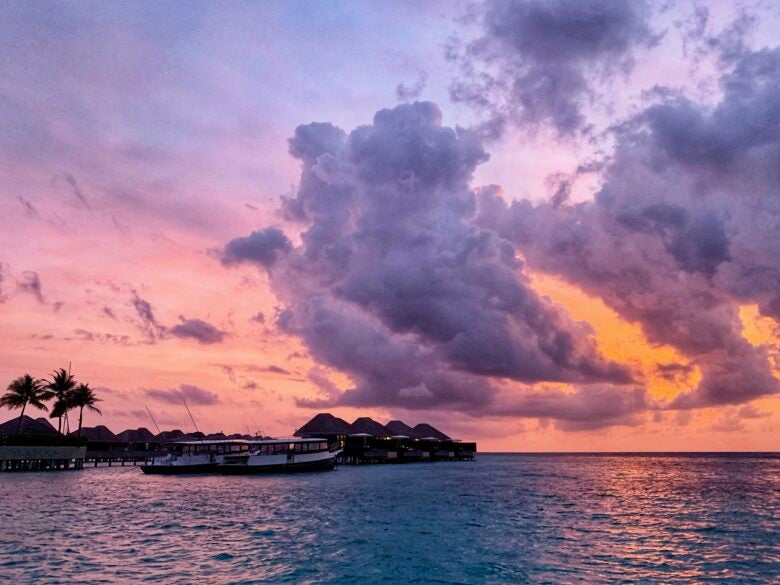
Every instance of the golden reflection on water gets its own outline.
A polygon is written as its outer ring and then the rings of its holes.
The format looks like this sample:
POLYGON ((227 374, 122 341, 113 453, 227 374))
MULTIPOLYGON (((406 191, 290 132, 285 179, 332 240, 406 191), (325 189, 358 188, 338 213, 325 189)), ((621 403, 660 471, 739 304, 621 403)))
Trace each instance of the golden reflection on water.
POLYGON ((555 583, 778 582, 780 572, 780 457, 689 456, 480 455, 476 462, 344 467, 329 473, 260 477, 191 476, 187 477, 145 476, 136 469, 106 468, 65 473, 7 474, 0 476, 0 575, 14 583, 121 583, 145 581, 167 583, 410 583, 555 583))

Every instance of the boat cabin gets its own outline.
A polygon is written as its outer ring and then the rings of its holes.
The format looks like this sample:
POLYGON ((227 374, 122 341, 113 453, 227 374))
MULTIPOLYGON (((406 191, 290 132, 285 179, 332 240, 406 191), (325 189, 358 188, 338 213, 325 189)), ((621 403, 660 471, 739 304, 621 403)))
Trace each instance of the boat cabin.
POLYGON ((212 455, 238 454, 248 452, 251 448, 249 441, 241 439, 231 439, 229 440, 199 440, 175 441, 164 444, 163 447, 167 452, 177 455, 203 455, 205 454, 212 455))
POLYGON ((280 439, 252 440, 248 442, 254 455, 266 455, 294 453, 307 453, 329 451, 328 441, 320 438, 309 438, 305 439, 297 438, 283 438, 280 439))

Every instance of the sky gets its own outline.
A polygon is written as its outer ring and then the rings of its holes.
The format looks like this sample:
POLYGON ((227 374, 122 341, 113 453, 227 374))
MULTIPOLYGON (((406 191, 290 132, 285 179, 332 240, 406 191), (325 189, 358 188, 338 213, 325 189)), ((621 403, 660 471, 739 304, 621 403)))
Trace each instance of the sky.
MULTIPOLYGON (((62 366, 97 390, 103 415, 85 414, 85 426, 104 424, 114 431, 153 425, 147 407, 162 428, 194 429, 181 400, 185 397, 201 430, 289 435, 316 413, 433 424, 454 437, 477 441, 483 451, 777 450, 780 440, 780 10, 774 2, 630 2, 517 0, 478 2, 3 2, 0 8, 0 387, 26 372, 43 379, 62 366)), ((19 414, 3 409, 0 421, 19 414)))

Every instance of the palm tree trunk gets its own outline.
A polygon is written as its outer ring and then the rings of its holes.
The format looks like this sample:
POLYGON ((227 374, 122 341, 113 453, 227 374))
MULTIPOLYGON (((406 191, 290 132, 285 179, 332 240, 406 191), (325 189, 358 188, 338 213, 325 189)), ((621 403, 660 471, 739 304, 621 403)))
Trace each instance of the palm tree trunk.
POLYGON ((21 434, 21 427, 25 409, 26 407, 27 402, 23 403, 23 404, 17 427, 17 434, 21 434))
POLYGON ((62 428, 62 416, 58 417, 58 434, 62 434, 61 428, 62 428))
POLYGON ((78 432, 78 437, 81 437, 82 424, 83 414, 83 406, 81 406, 80 409, 79 421, 78 432))

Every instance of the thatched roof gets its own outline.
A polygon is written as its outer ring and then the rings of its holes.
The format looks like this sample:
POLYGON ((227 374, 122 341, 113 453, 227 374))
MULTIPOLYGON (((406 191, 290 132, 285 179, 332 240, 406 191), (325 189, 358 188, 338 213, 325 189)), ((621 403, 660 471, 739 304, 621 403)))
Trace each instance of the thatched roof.
POLYGON ((142 427, 134 430, 128 429, 123 431, 116 436, 117 440, 132 443, 149 443, 157 441, 154 434, 146 428, 142 427))
POLYGON ((178 429, 168 431, 163 431, 156 436, 156 439, 160 442, 167 442, 177 440, 185 436, 184 432, 178 429))
POLYGON ((368 417, 360 417, 353 422, 351 426, 351 434, 366 434, 378 437, 388 437, 397 433, 395 433, 383 425, 368 417))
MULTIPOLYGON (((21 431, 22 434, 57 434, 57 431, 46 418, 41 417, 34 419, 24 414, 22 418, 21 431)), ((15 417, 0 425, 0 434, 16 434, 19 421, 19 417, 15 417)))
POLYGON ((451 438, 448 436, 429 424, 425 423, 420 423, 414 427, 414 436, 417 438, 428 438, 433 437, 442 440, 448 440, 451 438))
MULTIPOLYGON (((81 437, 86 439, 91 442, 113 442, 117 441, 117 436, 104 425, 99 425, 95 427, 83 427, 81 430, 81 437)), ((78 436, 78 431, 77 430, 68 434, 71 436, 78 436)))
POLYGON ((351 426, 347 422, 340 418, 336 417, 329 413, 319 413, 295 432, 294 436, 299 437, 325 435, 347 435, 353 432, 351 426))
POLYGON ((411 438, 415 437, 414 429, 406 424, 402 421, 398 420, 393 420, 384 425, 395 435, 405 436, 411 438))

